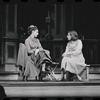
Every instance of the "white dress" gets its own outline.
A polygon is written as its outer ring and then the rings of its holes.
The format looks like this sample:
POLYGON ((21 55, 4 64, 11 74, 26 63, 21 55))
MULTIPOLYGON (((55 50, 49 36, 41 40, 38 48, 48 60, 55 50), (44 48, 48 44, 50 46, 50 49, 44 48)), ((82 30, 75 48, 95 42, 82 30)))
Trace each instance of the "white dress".
POLYGON ((66 72, 67 71, 68 71, 72 73, 77 74, 77 75, 81 73, 86 66, 84 56, 83 58, 82 47, 83 47, 82 42, 79 38, 78 40, 70 42, 69 41, 66 47, 66 49, 64 53, 64 56, 61 63, 61 69, 64 68, 66 72))

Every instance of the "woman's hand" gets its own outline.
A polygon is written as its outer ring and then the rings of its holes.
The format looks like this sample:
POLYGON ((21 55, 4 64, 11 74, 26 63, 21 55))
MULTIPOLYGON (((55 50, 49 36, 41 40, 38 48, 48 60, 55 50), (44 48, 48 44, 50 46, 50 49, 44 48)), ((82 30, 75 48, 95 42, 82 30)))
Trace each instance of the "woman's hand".
POLYGON ((65 57, 67 55, 64 53, 63 52, 62 57, 65 57))
POLYGON ((71 53, 69 52, 68 53, 64 53, 63 52, 62 57, 70 57, 71 55, 71 53))
POLYGON ((72 52, 68 52, 66 56, 69 57, 72 55, 72 52))
POLYGON ((35 57, 38 53, 39 51, 39 49, 36 49, 35 53, 35 57))

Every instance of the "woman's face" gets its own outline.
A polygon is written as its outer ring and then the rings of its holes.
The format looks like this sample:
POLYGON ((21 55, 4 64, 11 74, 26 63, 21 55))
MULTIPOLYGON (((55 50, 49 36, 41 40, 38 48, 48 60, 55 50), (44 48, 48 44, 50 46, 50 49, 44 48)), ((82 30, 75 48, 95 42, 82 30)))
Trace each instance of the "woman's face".
POLYGON ((71 36, 69 32, 67 36, 68 40, 71 40, 71 36))
POLYGON ((33 38, 38 36, 39 34, 38 30, 33 31, 35 30, 33 30, 31 36, 33 38))

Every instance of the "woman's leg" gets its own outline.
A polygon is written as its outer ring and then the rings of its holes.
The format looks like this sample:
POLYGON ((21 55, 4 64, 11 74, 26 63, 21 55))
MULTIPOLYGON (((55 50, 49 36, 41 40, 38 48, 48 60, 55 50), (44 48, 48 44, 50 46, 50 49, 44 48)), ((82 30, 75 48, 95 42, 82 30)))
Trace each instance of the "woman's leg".
POLYGON ((73 81, 73 79, 72 79, 75 74, 72 73, 68 71, 66 71, 66 81, 73 81))
POLYGON ((43 63, 40 68, 39 79, 41 82, 45 74, 45 69, 46 65, 47 64, 43 63))
POLYGON ((42 71, 45 71, 46 64, 44 62, 42 65, 42 71))
POLYGON ((65 69, 67 61, 66 57, 63 57, 62 61, 61 62, 61 70, 62 68, 65 69))
POLYGON ((76 75, 73 73, 69 72, 69 81, 73 81, 73 77, 76 75))
POLYGON ((69 81, 69 71, 66 71, 66 81, 69 81))
POLYGON ((63 67, 61 70, 61 81, 64 81, 64 78, 65 72, 63 67))
POLYGON ((23 81, 27 81, 28 77, 28 76, 23 75, 23 81))
POLYGON ((61 62, 61 79, 63 82, 65 73, 66 62, 66 58, 64 57, 61 62))

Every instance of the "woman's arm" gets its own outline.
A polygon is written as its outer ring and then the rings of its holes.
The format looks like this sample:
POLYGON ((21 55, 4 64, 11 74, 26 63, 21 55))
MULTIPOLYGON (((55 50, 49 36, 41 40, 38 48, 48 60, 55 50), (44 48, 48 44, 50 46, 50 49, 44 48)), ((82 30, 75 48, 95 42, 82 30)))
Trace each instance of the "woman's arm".
POLYGON ((38 41, 39 48, 37 49, 41 50, 44 50, 39 40, 38 41))
POLYGON ((68 52, 68 43, 65 50, 66 51, 62 54, 63 58, 65 56, 67 56, 68 52))
POLYGON ((27 52, 30 54, 36 51, 36 49, 31 49, 29 44, 29 40, 25 40, 25 44, 27 49, 27 52))
POLYGON ((70 51, 68 50, 68 46, 67 44, 66 49, 62 56, 65 56, 76 55, 80 53, 81 53, 83 45, 82 44, 81 40, 78 40, 78 42, 77 47, 75 51, 70 51))
POLYGON ((68 52, 73 55, 77 55, 77 54, 81 53, 83 45, 82 46, 82 41, 80 40, 78 40, 78 42, 76 50, 74 51, 68 52))

